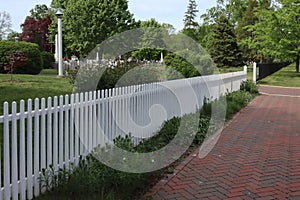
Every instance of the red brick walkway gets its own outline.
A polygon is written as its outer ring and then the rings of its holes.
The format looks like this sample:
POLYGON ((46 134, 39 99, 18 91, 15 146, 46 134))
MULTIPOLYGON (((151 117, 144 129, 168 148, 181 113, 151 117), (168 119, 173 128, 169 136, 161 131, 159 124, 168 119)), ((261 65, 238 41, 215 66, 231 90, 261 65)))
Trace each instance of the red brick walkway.
POLYGON ((300 199, 300 90, 284 88, 261 86, 259 90, 270 95, 263 94, 259 96, 240 112, 224 130, 217 144, 214 148, 205 158, 201 159, 197 156, 198 150, 177 167, 174 174, 165 179, 160 181, 146 196, 147 199, 214 199, 300 199))

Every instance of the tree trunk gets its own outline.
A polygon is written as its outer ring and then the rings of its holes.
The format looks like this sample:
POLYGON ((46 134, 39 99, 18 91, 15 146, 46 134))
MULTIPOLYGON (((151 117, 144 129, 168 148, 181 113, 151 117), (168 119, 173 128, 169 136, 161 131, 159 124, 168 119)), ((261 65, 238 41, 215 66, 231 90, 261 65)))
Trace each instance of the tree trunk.
POLYGON ((300 57, 300 54, 298 54, 296 60, 296 72, 299 73, 300 57))

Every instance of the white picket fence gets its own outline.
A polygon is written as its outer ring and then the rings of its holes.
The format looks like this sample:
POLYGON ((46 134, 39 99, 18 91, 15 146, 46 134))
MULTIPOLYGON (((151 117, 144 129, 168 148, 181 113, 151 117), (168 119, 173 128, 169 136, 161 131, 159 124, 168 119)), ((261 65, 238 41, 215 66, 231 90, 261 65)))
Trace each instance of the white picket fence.
POLYGON ((246 79, 247 71, 230 73, 155 83, 76 94, 44 99, 27 100, 26 104, 22 99, 17 109, 17 103, 13 102, 10 109, 8 103, 4 102, 4 114, 0 118, 0 126, 2 122, 4 128, 3 137, 3 149, 1 148, 0 181, 0 199, 31 199, 40 195, 45 189, 41 185, 39 178, 42 170, 52 165, 56 171, 64 166, 68 168, 71 163, 77 164, 80 155, 85 156, 95 147, 109 143, 119 135, 124 136, 129 133, 136 137, 136 142, 142 138, 149 138, 157 131, 165 120, 188 113, 195 112, 197 108, 201 108, 204 97, 216 98, 228 91, 230 92, 238 90, 242 81, 246 79), (191 90, 196 94, 191 96, 191 90), (163 107, 164 111, 159 108, 163 107))

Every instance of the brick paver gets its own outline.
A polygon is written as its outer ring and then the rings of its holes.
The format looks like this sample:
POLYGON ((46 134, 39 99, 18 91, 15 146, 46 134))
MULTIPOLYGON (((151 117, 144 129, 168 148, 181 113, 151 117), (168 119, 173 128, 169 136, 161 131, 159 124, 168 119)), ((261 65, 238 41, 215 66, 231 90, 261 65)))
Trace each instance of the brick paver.
POLYGON ((264 94, 257 97, 231 121, 229 125, 223 131, 218 142, 211 152, 205 157, 201 159, 198 157, 199 149, 192 154, 182 163, 177 167, 174 174, 156 184, 145 196, 146 199, 225 199, 300 199, 300 89, 295 89, 261 86, 260 89, 264 94))

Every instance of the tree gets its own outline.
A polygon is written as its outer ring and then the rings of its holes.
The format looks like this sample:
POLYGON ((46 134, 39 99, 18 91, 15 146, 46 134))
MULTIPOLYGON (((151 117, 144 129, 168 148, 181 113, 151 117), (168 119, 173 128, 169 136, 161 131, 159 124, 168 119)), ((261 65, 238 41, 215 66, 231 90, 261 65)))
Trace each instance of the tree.
POLYGON ((11 19, 10 14, 4 11, 2 12, 0 12, 0 40, 1 40, 5 39, 7 35, 11 32, 11 19))
MULTIPOLYGON (((127 0, 70 0, 66 1, 54 1, 51 3, 58 7, 65 7, 63 21, 63 26, 64 46, 66 51, 82 57, 85 56, 100 43, 109 37, 113 35, 135 27, 135 22, 131 13, 129 12, 128 7, 127 0)), ((56 34, 53 30, 52 37, 56 34)))
POLYGON ((186 10, 183 22, 184 20, 184 27, 182 31, 181 32, 186 35, 197 41, 198 39, 198 34, 197 30, 199 27, 199 25, 197 21, 196 20, 198 10, 197 9, 197 5, 195 1, 196 0, 189 0, 189 5, 188 3, 187 12, 186 10))
POLYGON ((256 13, 259 20, 259 22, 252 27, 255 31, 253 45, 260 47, 259 51, 264 55, 283 61, 296 61, 296 71, 299 72, 300 50, 300 35, 299 37, 300 29, 300 3, 293 0, 278 0, 274 2, 273 7, 268 8, 268 1, 263 4, 265 8, 256 13))
POLYGON ((208 9, 207 13, 203 14, 201 17, 205 24, 210 24, 215 23, 218 18, 222 15, 224 15, 230 20, 232 24, 236 25, 238 21, 240 21, 247 7, 248 1, 249 0, 217 0, 217 5, 209 9, 208 9))
POLYGON ((50 16, 54 14, 54 10, 50 8, 49 8, 44 4, 36 4, 34 8, 30 10, 30 14, 32 15, 29 15, 35 19, 44 18, 46 18, 48 16, 50 16))
POLYGON ((173 25, 168 23, 163 23, 162 26, 164 28, 167 30, 168 34, 175 34, 176 29, 175 29, 173 25))
POLYGON ((9 55, 10 65, 9 67, 10 71, 9 69, 11 76, 11 82, 13 79, 13 73, 15 68, 21 66, 23 66, 27 64, 27 60, 28 60, 27 54, 21 51, 18 51, 14 53, 9 55))
POLYGON ((242 63, 241 62, 241 53, 238 48, 236 36, 235 37, 233 26, 230 22, 225 15, 221 15, 213 26, 212 31, 209 37, 208 50, 214 61, 218 67, 233 66, 237 66, 242 63))
POLYGON ((239 22, 235 32, 236 32, 237 39, 239 44, 239 46, 243 54, 244 59, 251 60, 256 60, 257 58, 257 52, 255 48, 251 48, 250 42, 254 39, 252 34, 254 34, 250 27, 254 25, 258 22, 258 19, 255 14, 256 9, 258 9, 258 2, 255 0, 249 0, 248 5, 246 10, 243 14, 243 16, 239 22))
POLYGON ((187 11, 185 13, 185 17, 183 21, 184 21, 184 29, 194 29, 198 27, 199 26, 195 19, 196 19, 198 10, 197 9, 197 5, 195 0, 189 0, 189 5, 188 3, 187 11))
POLYGON ((35 19, 34 17, 27 17, 24 23, 21 25, 22 29, 22 33, 19 39, 21 41, 29 42, 38 44, 41 51, 51 51, 53 45, 48 42, 47 36, 49 33, 49 27, 52 22, 50 16, 47 16, 43 18, 39 18, 35 19))
POLYGON ((16 38, 18 41, 21 35, 21 33, 15 31, 11 31, 7 36, 7 40, 12 41, 16 41, 16 38))
MULTIPOLYGON (((163 34, 165 34, 165 32, 163 32, 164 28, 164 26, 158 22, 153 18, 149 19, 151 20, 143 21, 139 21, 139 28, 142 28, 141 34, 139 40, 141 41, 138 45, 143 48, 141 48, 133 52, 132 51, 132 56, 140 60, 160 60, 162 49, 158 49, 157 46, 165 46, 165 44, 163 40, 163 34)), ((166 30, 165 28, 166 32, 168 32, 167 28, 166 30)))

